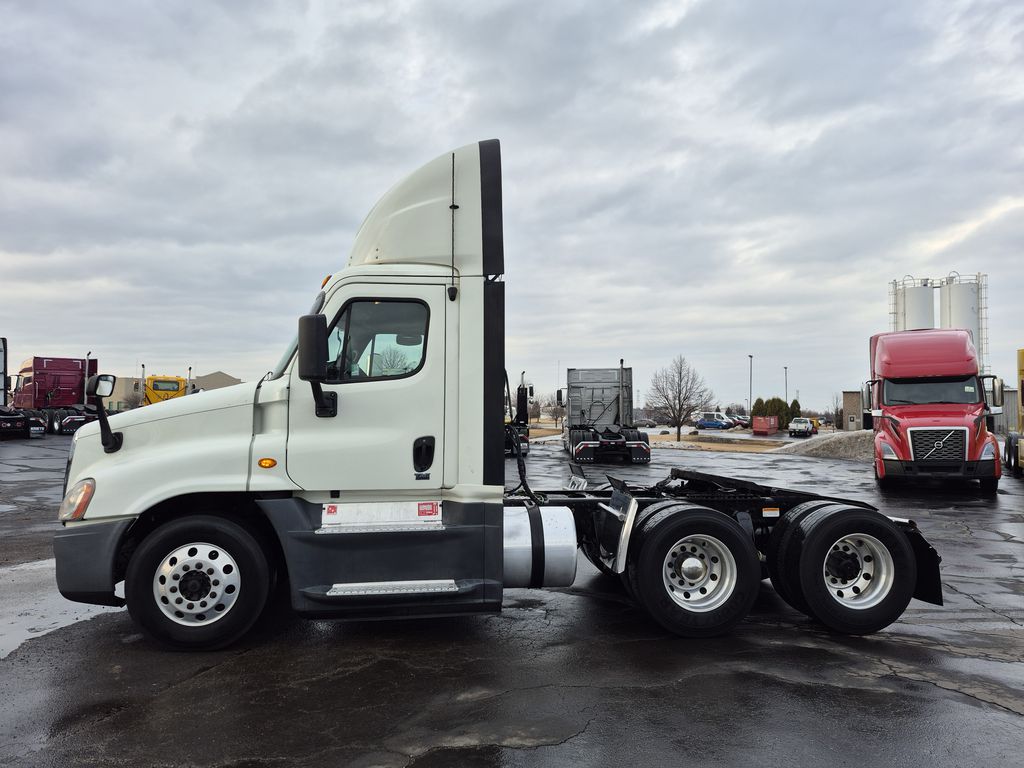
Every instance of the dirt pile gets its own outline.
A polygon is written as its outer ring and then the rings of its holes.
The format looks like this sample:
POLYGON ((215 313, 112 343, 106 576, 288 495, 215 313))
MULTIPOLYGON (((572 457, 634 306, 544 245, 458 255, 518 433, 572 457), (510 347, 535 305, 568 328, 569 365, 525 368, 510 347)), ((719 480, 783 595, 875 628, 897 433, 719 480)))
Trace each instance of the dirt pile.
POLYGON ((801 455, 824 458, 834 458, 868 462, 872 461, 874 432, 866 429, 852 432, 838 432, 833 434, 821 435, 776 449, 770 452, 801 455))

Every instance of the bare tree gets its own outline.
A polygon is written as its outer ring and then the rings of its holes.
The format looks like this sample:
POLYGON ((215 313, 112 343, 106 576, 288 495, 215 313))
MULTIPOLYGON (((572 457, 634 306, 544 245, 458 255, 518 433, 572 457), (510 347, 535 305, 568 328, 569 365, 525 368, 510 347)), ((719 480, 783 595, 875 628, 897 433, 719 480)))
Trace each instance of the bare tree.
POLYGON ((837 430, 843 428, 843 399, 841 393, 832 393, 831 413, 830 415, 833 421, 834 428, 837 430))
POLYGON ((668 425, 676 427, 677 441, 681 440, 681 426, 691 419, 695 413, 708 407, 715 396, 703 379, 682 355, 677 355, 669 366, 659 370, 653 375, 646 399, 649 406, 662 412, 667 416, 668 425))
POLYGON ((541 403, 536 399, 528 403, 528 417, 535 422, 538 421, 541 415, 541 403))
POLYGON ((558 404, 555 395, 549 394, 543 397, 543 409, 551 418, 555 423, 555 428, 561 428, 561 423, 565 416, 565 407, 558 404))
MULTIPOLYGON (((405 372, 410 366, 408 357, 397 347, 393 346, 388 346, 379 355, 377 363, 383 375, 389 375, 398 372, 405 372)), ((373 374, 377 375, 376 370, 373 374)))

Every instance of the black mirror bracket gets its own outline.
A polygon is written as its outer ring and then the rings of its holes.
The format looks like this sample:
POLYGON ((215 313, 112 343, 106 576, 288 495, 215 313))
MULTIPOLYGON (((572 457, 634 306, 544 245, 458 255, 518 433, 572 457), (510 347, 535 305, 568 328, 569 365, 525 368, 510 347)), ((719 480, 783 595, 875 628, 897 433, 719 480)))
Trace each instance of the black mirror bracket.
POLYGON ((102 400, 99 396, 94 396, 93 400, 100 426, 101 442, 106 453, 114 453, 120 450, 123 444, 123 432, 112 432, 102 400))
POLYGON ((315 404, 315 415, 319 418, 332 418, 337 416, 337 393, 332 391, 324 392, 319 382, 311 381, 310 384, 312 391, 315 404))

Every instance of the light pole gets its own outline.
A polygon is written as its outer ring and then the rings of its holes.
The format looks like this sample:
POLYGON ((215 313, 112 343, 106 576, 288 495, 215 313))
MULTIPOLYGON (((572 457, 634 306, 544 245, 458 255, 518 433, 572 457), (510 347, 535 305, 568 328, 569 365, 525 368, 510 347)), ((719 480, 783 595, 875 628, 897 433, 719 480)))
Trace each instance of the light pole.
POLYGON ((749 363, 749 378, 748 401, 748 416, 752 418, 752 365, 753 355, 748 353, 749 363))
POLYGON ((785 400, 787 404, 789 403, 788 396, 788 366, 784 366, 785 388, 785 400))

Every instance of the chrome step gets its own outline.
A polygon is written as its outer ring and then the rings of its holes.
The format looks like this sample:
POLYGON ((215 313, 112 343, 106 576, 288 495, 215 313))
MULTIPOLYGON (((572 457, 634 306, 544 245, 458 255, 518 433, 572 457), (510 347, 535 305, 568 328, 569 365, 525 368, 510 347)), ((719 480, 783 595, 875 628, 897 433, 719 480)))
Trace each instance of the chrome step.
POLYGON ((425 580, 346 583, 334 584, 325 594, 329 597, 407 594, 448 593, 459 591, 454 579, 448 580, 425 580))
POLYGON ((362 524, 342 524, 326 525, 314 531, 317 535, 376 533, 417 532, 434 531, 444 531, 445 527, 441 520, 435 521, 425 521, 393 522, 362 524))

